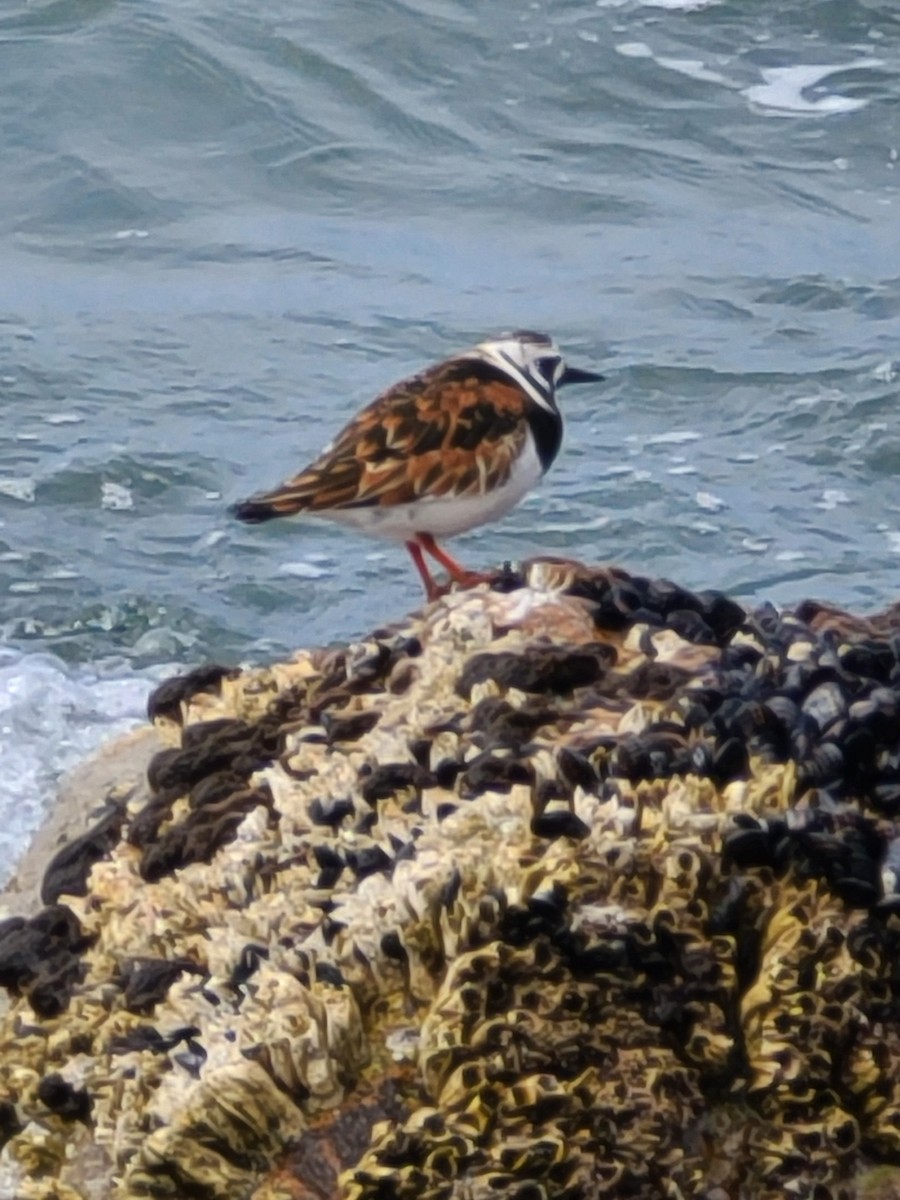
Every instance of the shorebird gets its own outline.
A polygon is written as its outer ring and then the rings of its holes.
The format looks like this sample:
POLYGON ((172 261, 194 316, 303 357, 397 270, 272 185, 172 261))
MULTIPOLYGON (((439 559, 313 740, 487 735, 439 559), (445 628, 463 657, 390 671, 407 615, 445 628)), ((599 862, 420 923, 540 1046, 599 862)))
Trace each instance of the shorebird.
POLYGON ((259 493, 232 507, 239 520, 253 523, 300 513, 327 518, 374 536, 405 543, 431 600, 441 593, 426 563, 426 554, 445 568, 453 581, 466 584, 480 577, 463 569, 437 542, 501 517, 519 503, 550 467, 562 445, 563 421, 556 400, 556 388, 568 384, 601 381, 602 375, 567 366, 556 343, 547 334, 518 330, 482 342, 392 386, 359 412, 311 464, 273 490, 259 493))

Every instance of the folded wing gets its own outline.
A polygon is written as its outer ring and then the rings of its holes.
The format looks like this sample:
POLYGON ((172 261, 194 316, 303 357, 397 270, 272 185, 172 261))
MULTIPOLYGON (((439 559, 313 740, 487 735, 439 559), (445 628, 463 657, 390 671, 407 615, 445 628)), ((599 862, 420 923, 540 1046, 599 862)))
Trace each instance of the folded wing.
POLYGON ((387 390, 359 414, 310 466, 278 487, 236 505, 233 512, 240 520, 256 522, 279 516, 382 505, 400 505, 432 497, 482 495, 505 483, 524 444, 528 429, 522 392, 487 364, 463 359, 440 364, 387 390))

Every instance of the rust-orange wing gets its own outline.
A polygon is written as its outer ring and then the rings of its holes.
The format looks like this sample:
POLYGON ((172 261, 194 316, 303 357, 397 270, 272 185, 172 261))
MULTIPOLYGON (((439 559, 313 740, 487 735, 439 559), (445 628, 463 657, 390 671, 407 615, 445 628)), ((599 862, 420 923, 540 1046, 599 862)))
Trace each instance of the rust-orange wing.
POLYGON ((484 494, 505 483, 526 439, 527 425, 524 394, 490 366, 477 360, 449 360, 392 387, 359 413, 312 464, 276 489, 256 496, 235 508, 236 516, 251 521, 282 515, 379 505, 401 505, 426 497, 484 494))

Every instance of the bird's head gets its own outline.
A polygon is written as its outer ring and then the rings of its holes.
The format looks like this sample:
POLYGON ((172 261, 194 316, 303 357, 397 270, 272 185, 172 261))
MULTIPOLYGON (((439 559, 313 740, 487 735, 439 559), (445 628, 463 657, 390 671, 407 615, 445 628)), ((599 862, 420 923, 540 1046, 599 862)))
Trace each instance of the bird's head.
POLYGON ((502 334, 496 338, 484 341, 475 348, 475 354, 498 368, 520 386, 543 408, 555 411, 555 389, 566 384, 601 381, 603 376, 594 372, 568 366, 563 359, 560 349, 552 338, 545 334, 532 331, 521 330, 502 334))

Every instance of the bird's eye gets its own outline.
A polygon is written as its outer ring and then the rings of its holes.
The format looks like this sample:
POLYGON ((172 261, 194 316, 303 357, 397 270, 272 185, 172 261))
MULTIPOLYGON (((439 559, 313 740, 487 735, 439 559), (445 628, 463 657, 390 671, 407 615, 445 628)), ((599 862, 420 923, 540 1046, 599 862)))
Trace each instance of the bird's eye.
POLYGON ((556 382, 561 366, 561 361, 559 357, 550 355, 541 357, 536 360, 536 365, 537 369, 541 375, 547 382, 552 384, 556 382))

